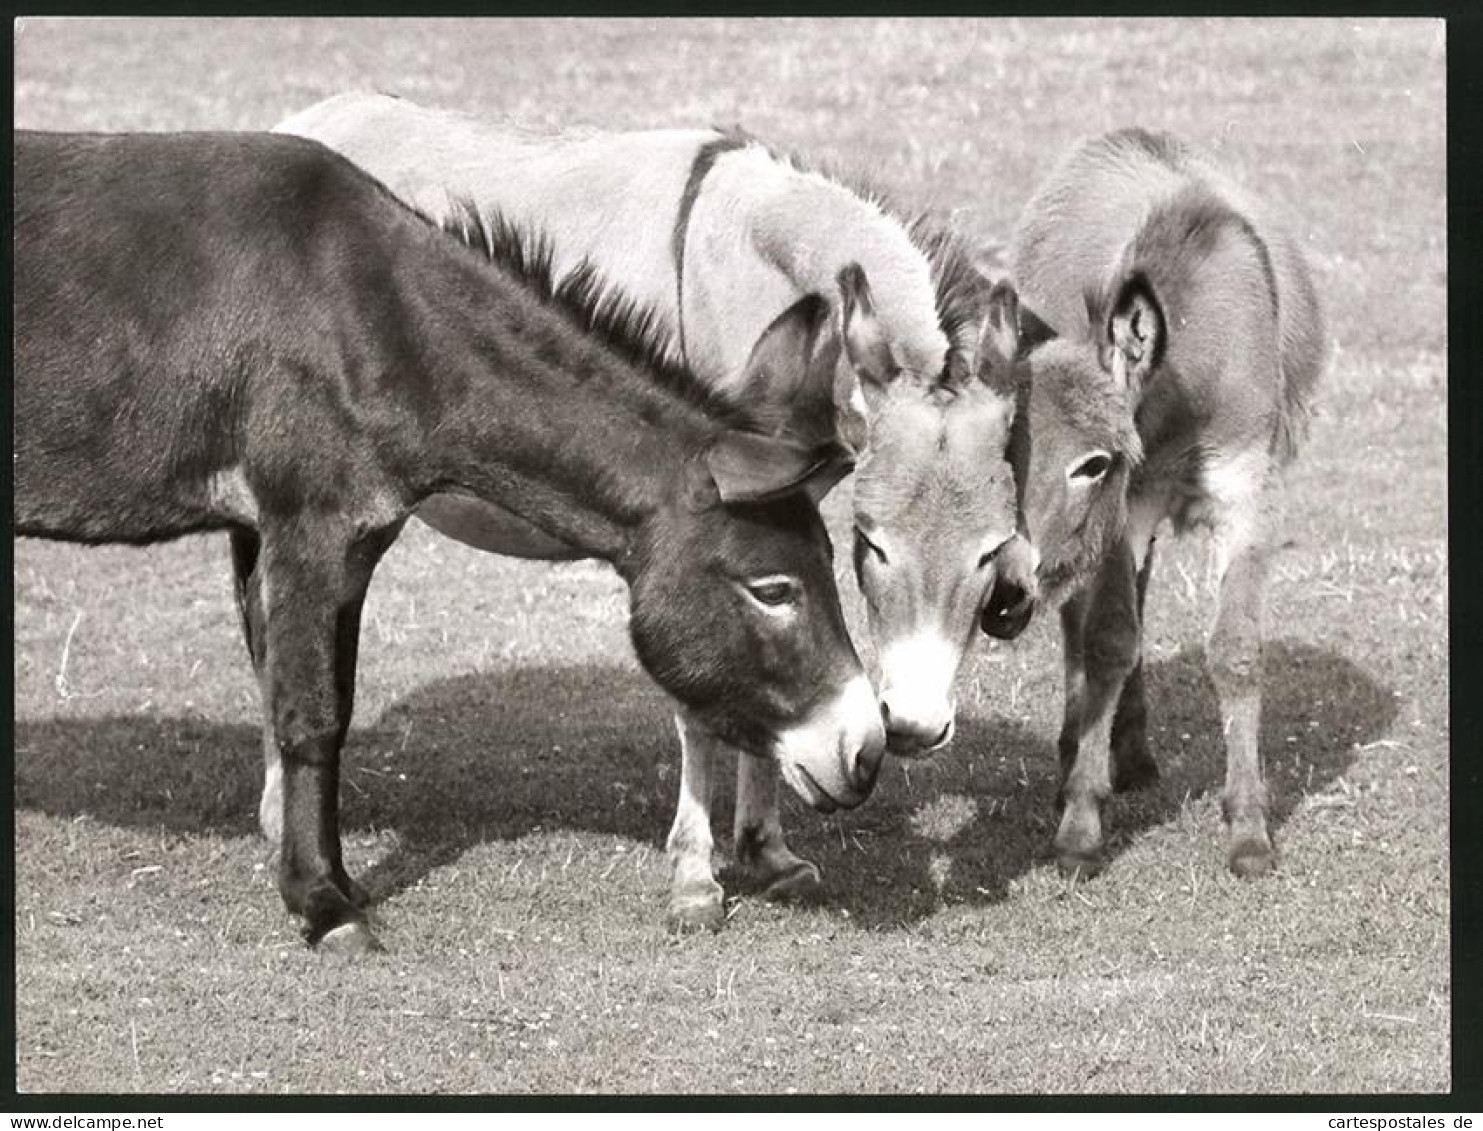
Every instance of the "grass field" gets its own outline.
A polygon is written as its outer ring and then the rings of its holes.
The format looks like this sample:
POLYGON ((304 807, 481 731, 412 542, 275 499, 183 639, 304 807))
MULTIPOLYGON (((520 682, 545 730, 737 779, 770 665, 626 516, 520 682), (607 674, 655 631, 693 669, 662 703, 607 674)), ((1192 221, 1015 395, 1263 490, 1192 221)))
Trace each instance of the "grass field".
MULTIPOLYGON (((263 128, 327 93, 362 86, 548 126, 730 123, 861 169, 902 199, 932 205, 983 241, 999 241, 1058 151, 1081 134, 1133 123, 1172 129, 1205 146, 1246 182, 1287 205, 1306 241, 1335 344, 1311 444, 1290 479, 1289 536, 1272 593, 1263 742, 1273 789, 1280 870, 1248 884, 1225 873, 1218 800, 1224 764, 1215 705, 1199 664, 1209 602, 1199 541, 1162 555, 1149 598, 1150 691, 1160 788, 1111 804, 1112 863, 1094 882, 1063 883, 1050 859, 1060 667, 1054 617, 1041 617, 1016 645, 980 644, 963 676, 959 739, 935 763, 891 766, 862 810, 827 820, 788 802, 790 842, 826 875, 817 904, 779 908, 756 899, 732 876, 732 917, 720 935, 672 939, 663 928, 668 876, 663 851, 679 771, 667 704, 631 658, 620 581, 595 565, 545 566, 483 556, 414 525, 386 558, 370 591, 345 789, 348 862, 369 880, 389 954, 354 963, 306 951, 279 901, 256 824, 259 706, 232 608, 225 540, 202 537, 143 551, 18 543, 15 564, 17 1074, 21 1090, 181 1092, 872 1091, 1072 1092, 1441 1091, 1450 1087, 1444 46, 1441 24, 1420 22, 843 21, 23 22, 16 43, 16 124, 47 129, 263 128)), ((843 561, 839 573, 853 626, 862 622, 843 561)), ((847 485, 827 507, 838 529, 847 485)))

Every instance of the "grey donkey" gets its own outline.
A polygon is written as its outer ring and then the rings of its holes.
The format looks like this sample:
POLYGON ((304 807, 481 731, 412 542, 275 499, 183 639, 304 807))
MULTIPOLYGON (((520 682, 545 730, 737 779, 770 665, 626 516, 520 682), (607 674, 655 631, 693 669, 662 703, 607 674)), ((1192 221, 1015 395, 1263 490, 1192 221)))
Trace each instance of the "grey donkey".
POLYGON ((1156 533, 1167 519, 1177 534, 1200 525, 1213 531, 1220 594, 1205 660, 1219 699, 1227 759, 1223 811, 1229 830, 1228 865, 1239 876, 1263 875, 1273 864, 1267 793, 1258 750, 1263 604, 1279 524, 1282 475, 1306 432, 1311 400, 1325 360, 1325 340, 1317 298, 1298 243, 1265 209, 1188 146, 1167 135, 1128 129, 1082 143, 1064 158, 1025 209, 1010 250, 1013 286, 1002 280, 991 294, 984 334, 989 351, 1021 382, 1017 445, 1027 524, 1034 544, 1039 602, 1061 605, 1066 700, 1059 744, 1063 811, 1054 846, 1064 872, 1093 875, 1102 863, 1102 804, 1110 792, 1144 787, 1159 776, 1148 747, 1141 625, 1156 533))

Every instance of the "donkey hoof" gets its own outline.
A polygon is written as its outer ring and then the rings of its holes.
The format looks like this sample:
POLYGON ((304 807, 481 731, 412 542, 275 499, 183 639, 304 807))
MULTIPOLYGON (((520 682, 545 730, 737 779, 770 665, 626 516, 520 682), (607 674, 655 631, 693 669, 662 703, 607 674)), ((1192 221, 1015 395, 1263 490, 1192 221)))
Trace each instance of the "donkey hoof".
POLYGON ((1274 853, 1267 837, 1245 836, 1233 840, 1228 853, 1228 866, 1231 872, 1240 878, 1256 878, 1267 874, 1272 870, 1274 863, 1274 853))
POLYGON ((316 948, 323 952, 353 957, 384 951, 384 947, 365 923, 356 921, 342 924, 325 933, 318 941, 316 948))
POLYGON ((1070 879, 1088 880, 1098 875, 1104 867, 1104 861, 1100 852, 1094 849, 1089 851, 1079 850, 1060 850, 1057 855, 1057 864, 1060 874, 1064 877, 1070 879))
POLYGON ((763 898, 772 901, 806 900, 817 895, 822 887, 821 875, 818 868, 810 862, 796 858, 792 864, 775 875, 768 881, 762 891, 763 898))
POLYGON ((712 885, 714 890, 677 894, 671 900, 668 912, 668 925, 672 933, 682 935, 704 931, 718 931, 725 923, 725 913, 723 893, 719 885, 712 885))
POLYGON ((1099 873, 1103 866, 1102 824, 1100 818, 1100 801, 1088 802, 1085 798, 1069 799, 1055 841, 1058 867, 1063 875, 1090 878, 1099 873))

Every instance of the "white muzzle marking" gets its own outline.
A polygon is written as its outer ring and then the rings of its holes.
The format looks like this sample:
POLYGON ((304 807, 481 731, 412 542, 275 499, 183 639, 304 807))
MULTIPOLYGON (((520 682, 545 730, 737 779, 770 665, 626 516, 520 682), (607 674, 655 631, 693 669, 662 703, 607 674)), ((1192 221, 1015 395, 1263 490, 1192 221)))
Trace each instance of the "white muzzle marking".
POLYGON ((876 696, 868 679, 862 674, 851 679, 836 697, 820 706, 806 721, 780 734, 775 751, 783 777, 799 796, 815 807, 852 806, 858 804, 868 792, 886 739, 876 696), (871 768, 865 782, 861 781, 857 771, 863 762, 871 768))
POLYGON ((950 736, 955 710, 953 688, 962 658, 961 650, 937 633, 925 632, 887 645, 881 655, 882 690, 881 701, 889 737, 916 745, 918 749, 934 749, 950 736))

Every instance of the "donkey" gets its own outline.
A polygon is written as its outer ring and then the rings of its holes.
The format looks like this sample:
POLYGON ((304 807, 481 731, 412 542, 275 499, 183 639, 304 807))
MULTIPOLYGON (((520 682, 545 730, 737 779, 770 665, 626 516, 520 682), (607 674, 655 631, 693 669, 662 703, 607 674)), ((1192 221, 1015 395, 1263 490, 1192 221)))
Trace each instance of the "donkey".
POLYGON ((1197 153, 1169 135, 1129 129, 1084 142, 1067 155, 1027 205, 1011 245, 1014 288, 1001 282, 990 295, 986 335, 1001 373, 1020 359, 1028 437, 1024 483, 1027 523, 1038 559, 1039 600, 1060 604, 1065 653, 1065 711, 1059 742, 1064 809, 1055 844, 1064 871, 1093 874, 1102 860, 1101 806, 1110 791, 1146 786, 1159 776, 1148 748, 1141 638, 1155 533, 1166 518, 1178 533, 1200 525, 1213 530, 1220 597, 1207 649, 1207 668, 1220 700, 1227 757, 1223 812, 1229 828, 1228 865, 1238 876, 1265 874, 1274 863, 1258 744, 1263 597, 1278 528, 1282 473, 1300 447, 1326 350, 1318 302, 1299 245, 1267 211, 1197 153))
MULTIPOLYGON (((640 663, 701 727, 758 760, 769 759, 809 805, 824 811, 859 805, 871 791, 885 748, 875 695, 848 638, 834 585, 829 539, 812 500, 848 469, 831 399, 839 345, 825 300, 809 295, 789 307, 759 336, 730 404, 720 404, 684 369, 664 361, 641 310, 586 268, 557 283, 536 241, 500 219, 481 224, 471 209, 443 231, 321 144, 270 134, 73 135, 20 132, 16 148, 15 516, 18 534, 93 543, 147 543, 201 531, 230 531, 242 619, 281 765, 280 893, 310 941, 354 952, 376 948, 360 891, 341 865, 337 767, 351 717, 361 605, 375 565, 419 503, 439 492, 485 501, 508 519, 504 552, 535 557, 594 557, 609 562, 630 586, 631 636, 640 663)), ((693 880, 681 858, 674 882, 681 893, 693 880)))
MULTIPOLYGON (((854 491, 855 563, 879 657, 882 707, 891 751, 903 755, 925 754, 948 743, 954 723, 953 685, 982 608, 985 630, 1008 639, 1023 630, 1032 609, 1029 546, 1016 533, 1016 497, 1005 451, 1014 399, 974 379, 973 340, 981 295, 971 256, 963 243, 920 223, 907 224, 833 179, 799 167, 740 132, 676 129, 541 136, 376 93, 334 96, 289 118, 276 129, 321 140, 351 158, 416 207, 440 216, 462 195, 551 233, 558 276, 587 261, 653 309, 674 350, 708 388, 729 396, 753 341, 774 317, 804 293, 829 293, 839 277, 844 355, 836 388, 848 432, 863 449, 854 491), (840 273, 854 260, 864 266, 875 293, 854 272, 840 273)), ((778 817, 775 773, 769 763, 739 759, 735 840, 738 861, 760 873, 766 894, 783 895, 818 882, 818 870, 788 850, 778 817)), ((670 846, 710 844, 711 763, 723 748, 682 714, 678 722, 684 751, 680 804, 670 846)), ((499 545, 479 506, 440 496, 416 513, 443 533, 479 548, 499 545)), ((721 921, 721 889, 686 912, 696 920, 721 921)))

